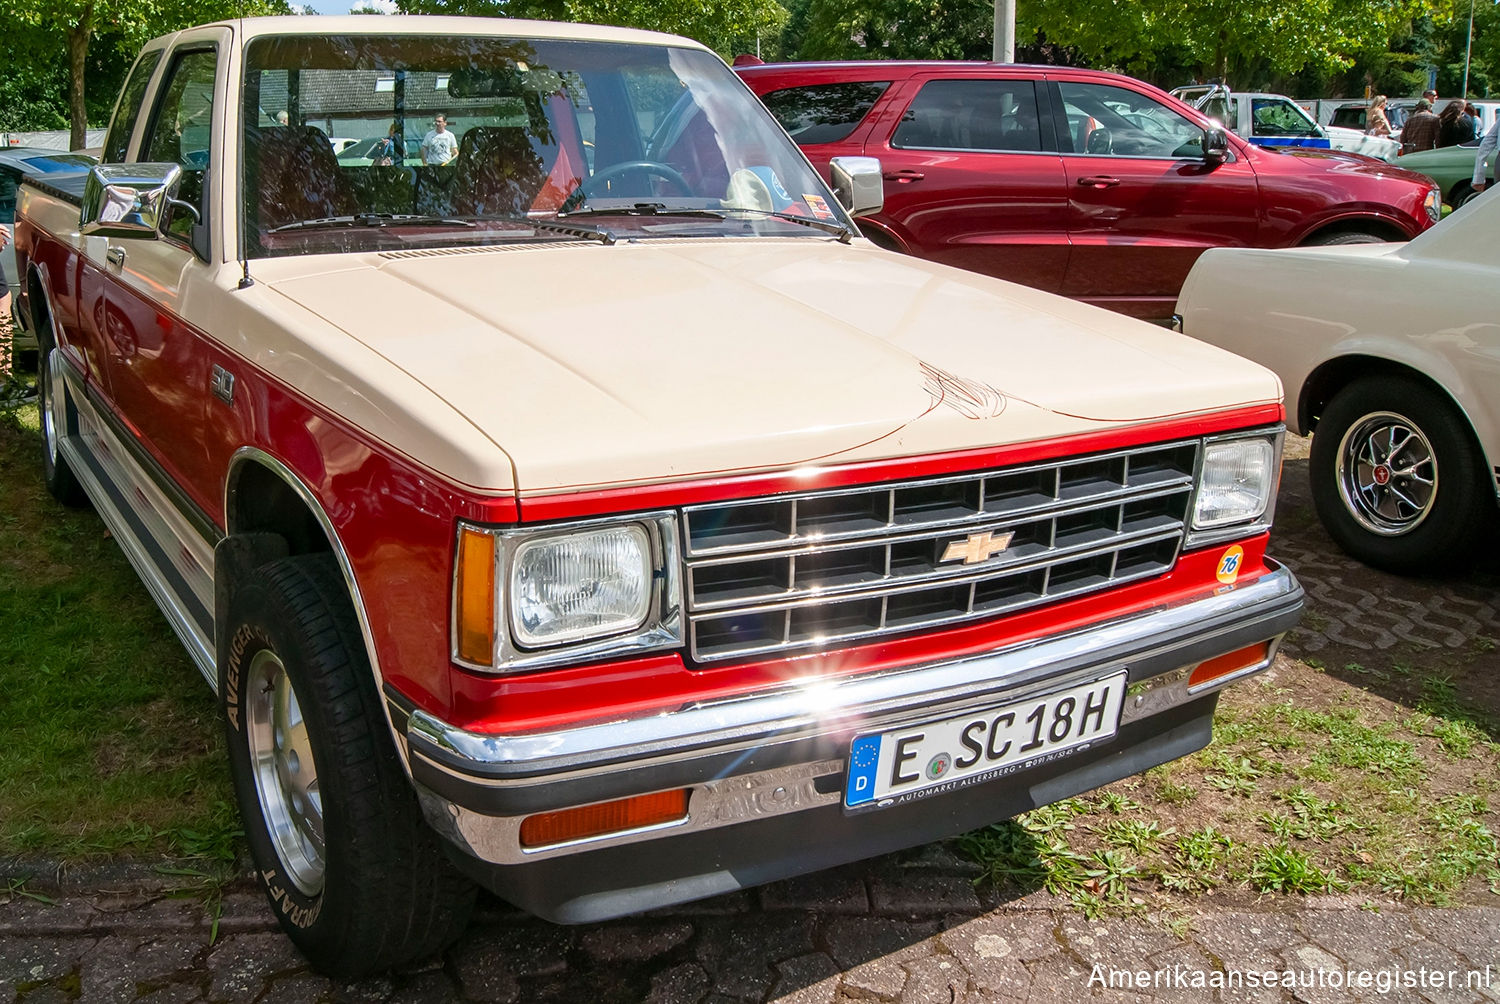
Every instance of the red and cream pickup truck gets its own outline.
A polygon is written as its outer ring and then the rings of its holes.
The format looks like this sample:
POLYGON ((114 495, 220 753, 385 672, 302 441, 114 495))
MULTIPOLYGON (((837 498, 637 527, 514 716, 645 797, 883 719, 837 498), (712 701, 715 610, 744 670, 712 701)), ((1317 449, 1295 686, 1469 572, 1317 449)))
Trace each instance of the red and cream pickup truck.
POLYGON ((1284 431, 1280 387, 1270 372, 1202 342, 1026 288, 883 251, 859 237, 850 217, 880 205, 879 164, 859 157, 836 163, 831 190, 721 59, 693 41, 639 31, 496 20, 326 17, 245 20, 198 27, 149 42, 128 75, 95 170, 22 186, 17 232, 24 317, 39 338, 45 477, 54 496, 96 507, 220 699, 237 797, 259 880, 296 945, 328 973, 366 973, 437 951, 459 933, 478 881, 543 918, 585 923, 732 890, 952 835, 1124 777, 1207 745, 1220 687, 1265 668, 1304 602, 1295 578, 1265 555, 1284 431), (375 139, 339 160, 329 137, 375 139))

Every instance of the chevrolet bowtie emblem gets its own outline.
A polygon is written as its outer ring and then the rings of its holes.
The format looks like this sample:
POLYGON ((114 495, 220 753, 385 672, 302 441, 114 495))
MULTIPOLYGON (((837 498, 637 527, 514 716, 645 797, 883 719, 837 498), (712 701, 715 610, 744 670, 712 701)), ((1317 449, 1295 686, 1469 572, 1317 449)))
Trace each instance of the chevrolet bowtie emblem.
POLYGON ((1015 532, 1007 532, 997 536, 988 531, 969 535, 965 540, 949 543, 940 561, 946 562, 962 558, 965 564, 975 564, 980 563, 999 553, 1004 552, 1010 544, 1015 532))

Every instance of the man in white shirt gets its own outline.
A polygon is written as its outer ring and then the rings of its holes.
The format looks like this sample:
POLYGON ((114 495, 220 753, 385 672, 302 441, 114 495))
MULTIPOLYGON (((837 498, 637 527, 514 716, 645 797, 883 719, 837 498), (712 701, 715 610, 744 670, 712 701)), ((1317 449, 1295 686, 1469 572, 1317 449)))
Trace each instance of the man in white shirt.
POLYGON ((434 117, 434 129, 427 133, 421 144, 422 162, 427 165, 439 165, 446 164, 456 156, 458 148, 457 138, 446 127, 446 115, 439 114, 434 117))
POLYGON ((1500 118, 1497 118, 1480 143, 1476 153, 1475 164, 1471 184, 1474 191, 1479 192, 1484 190, 1487 185, 1486 167, 1490 156, 1494 154, 1500 144, 1500 118))

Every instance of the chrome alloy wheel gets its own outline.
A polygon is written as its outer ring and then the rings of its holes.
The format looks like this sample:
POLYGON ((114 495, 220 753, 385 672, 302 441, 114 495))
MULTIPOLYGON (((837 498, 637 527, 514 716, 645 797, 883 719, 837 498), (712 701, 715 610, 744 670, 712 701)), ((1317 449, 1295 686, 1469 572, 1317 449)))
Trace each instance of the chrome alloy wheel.
POLYGON ((45 384, 40 418, 48 460, 55 464, 60 454, 59 436, 58 431, 60 427, 56 413, 61 406, 63 390, 61 385, 62 381, 55 376, 50 357, 43 358, 41 379, 45 384))
POLYGON ((1438 492, 1438 469, 1434 449, 1419 427, 1404 416, 1391 412, 1376 412, 1364 416, 1350 426, 1339 445, 1336 475, 1339 493, 1347 510, 1364 529, 1381 536, 1394 537, 1411 532, 1431 513, 1438 492))
POLYGON ((271 650, 260 650, 251 660, 247 685, 246 729, 249 751, 259 801, 265 825, 289 879, 303 893, 312 897, 322 890, 325 874, 324 820, 317 773, 306 724, 295 692, 281 659, 271 650))

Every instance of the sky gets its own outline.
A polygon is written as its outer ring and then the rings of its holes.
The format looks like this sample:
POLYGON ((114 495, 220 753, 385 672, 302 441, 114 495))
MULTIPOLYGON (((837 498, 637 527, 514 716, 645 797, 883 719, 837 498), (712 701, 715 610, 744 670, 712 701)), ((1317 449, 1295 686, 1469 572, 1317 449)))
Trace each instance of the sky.
POLYGON ((356 6, 369 6, 384 10, 388 13, 395 13, 395 0, 293 0, 294 8, 299 2, 319 14, 330 15, 341 15, 350 13, 351 9, 356 6))

